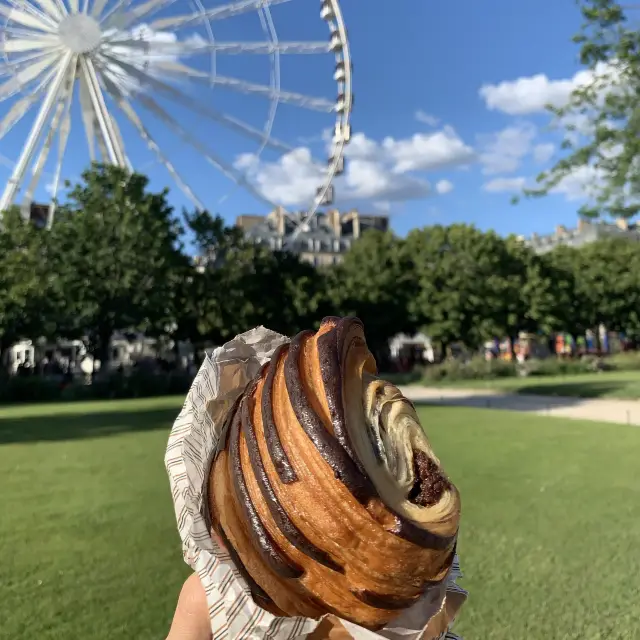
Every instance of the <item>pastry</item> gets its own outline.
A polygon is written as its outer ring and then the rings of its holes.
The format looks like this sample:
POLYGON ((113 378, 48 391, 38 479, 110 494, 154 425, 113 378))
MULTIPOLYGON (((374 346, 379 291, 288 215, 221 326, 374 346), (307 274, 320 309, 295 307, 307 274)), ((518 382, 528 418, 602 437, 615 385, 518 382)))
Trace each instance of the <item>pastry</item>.
POLYGON ((222 539, 247 582, 257 604, 277 615, 318 618, 328 613, 375 631, 430 592, 435 599, 443 594, 443 584, 453 560, 460 515, 460 494, 444 473, 419 422, 414 406, 391 384, 376 377, 376 362, 366 346, 363 325, 357 318, 330 318, 324 319, 318 332, 302 332, 278 350, 248 386, 230 413, 223 447, 216 457, 209 476, 208 503, 213 529, 222 539))

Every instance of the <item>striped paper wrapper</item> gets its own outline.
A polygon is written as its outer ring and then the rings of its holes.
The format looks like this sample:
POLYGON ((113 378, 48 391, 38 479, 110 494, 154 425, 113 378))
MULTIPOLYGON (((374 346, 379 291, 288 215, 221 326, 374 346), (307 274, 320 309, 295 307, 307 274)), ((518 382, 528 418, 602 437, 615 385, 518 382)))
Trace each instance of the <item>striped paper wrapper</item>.
MULTIPOLYGON (((298 617, 277 617, 262 609, 252 601, 249 589, 226 551, 210 533, 206 491, 209 472, 223 434, 227 414, 247 385, 258 373, 262 365, 269 361, 275 350, 289 339, 262 326, 238 336, 206 357, 194 381, 181 411, 173 426, 167 447, 165 459, 185 561, 199 576, 207 596, 213 640, 291 640, 305 637, 315 630, 321 621, 298 617)), ((346 621, 339 621, 355 640, 368 640, 381 637, 393 640, 417 640, 422 637, 429 622, 444 607, 447 595, 466 598, 466 592, 455 583, 461 575, 457 556, 440 593, 429 601, 421 600, 381 630, 373 632, 346 621)), ((447 629, 432 640, 457 640, 447 629)))

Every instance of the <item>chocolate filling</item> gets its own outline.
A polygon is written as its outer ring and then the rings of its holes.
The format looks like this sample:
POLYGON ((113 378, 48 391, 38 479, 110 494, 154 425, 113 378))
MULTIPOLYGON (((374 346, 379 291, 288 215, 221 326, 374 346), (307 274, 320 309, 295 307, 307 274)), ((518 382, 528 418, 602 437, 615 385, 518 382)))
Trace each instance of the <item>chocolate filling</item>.
POLYGON ((368 590, 352 590, 351 593, 363 603, 378 609, 395 610, 400 610, 405 609, 411 606, 420 598, 422 594, 411 597, 405 597, 399 596, 378 594, 368 590))
MULTIPOLYGON (((307 398, 301 378, 299 361, 304 340, 314 335, 313 331, 303 331, 292 340, 285 362, 285 381, 291 405, 298 421, 325 461, 330 465, 336 478, 344 484, 358 502, 364 505, 372 498, 379 497, 373 484, 366 473, 361 473, 353 460, 334 436, 326 430, 320 417, 316 414, 307 398)), ((388 510, 395 516, 395 524, 389 531, 395 535, 424 548, 437 550, 446 549, 455 538, 455 535, 444 537, 419 527, 387 506, 388 510)))
MULTIPOLYGON (((276 524, 287 540, 297 549, 317 562, 337 572, 344 573, 344 569, 325 552, 313 545, 295 525, 279 502, 266 472, 259 449, 258 442, 250 411, 249 400, 242 404, 241 414, 242 428, 247 445, 249 457, 253 471, 265 502, 276 524)), ((246 397, 251 398, 250 394, 246 397)))
POLYGON ((292 408, 299 423, 320 454, 333 470, 334 476, 346 486, 357 501, 364 505, 372 497, 376 495, 375 489, 369 478, 358 470, 357 466, 339 442, 325 427, 321 419, 314 410, 307 398, 300 370, 300 358, 304 340, 314 335, 313 331, 304 331, 297 335, 292 341, 286 358, 284 370, 287 390, 292 408))
POLYGON ((238 571, 247 583, 254 598, 254 600, 261 599, 266 603, 272 603, 271 599, 268 595, 255 581, 251 576, 245 567, 236 551, 232 545, 221 525, 219 523, 215 528, 216 532, 224 543, 226 550, 230 557, 233 564, 238 571))
POLYGON ((354 462, 361 474, 365 474, 364 468, 358 459, 352 446, 348 435, 343 400, 343 381, 341 355, 340 332, 337 327, 343 328, 345 322, 354 322, 353 317, 344 319, 330 317, 323 319, 322 324, 329 322, 335 322, 337 326, 320 336, 317 341, 318 354, 322 379, 335 436, 339 443, 354 462))
POLYGON ((297 475, 282 445, 273 414, 273 387, 278 363, 281 357, 285 356, 289 347, 287 343, 277 349, 268 365, 265 382, 262 393, 261 404, 265 441, 273 464, 282 483, 287 484, 297 481, 297 475))
POLYGON ((250 387, 245 393, 239 409, 233 418, 229 440, 229 454, 232 479, 237 501, 242 511, 247 525, 250 538, 265 563, 277 575, 284 578, 299 578, 304 574, 304 570, 286 557, 265 528, 254 505, 251 500, 242 471, 240 455, 240 435, 241 415, 247 396, 250 391, 250 387))
POLYGON ((428 507, 437 504, 445 491, 450 489, 450 484, 446 478, 441 472, 435 462, 423 451, 413 450, 413 462, 415 482, 408 496, 409 501, 421 507, 428 507))

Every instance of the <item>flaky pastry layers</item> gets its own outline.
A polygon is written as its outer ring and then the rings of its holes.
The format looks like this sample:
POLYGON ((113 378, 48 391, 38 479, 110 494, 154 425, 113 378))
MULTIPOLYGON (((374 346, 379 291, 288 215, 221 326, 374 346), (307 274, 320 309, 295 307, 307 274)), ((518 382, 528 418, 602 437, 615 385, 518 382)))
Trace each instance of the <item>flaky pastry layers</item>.
POLYGON ((379 629, 430 590, 439 590, 453 560, 460 513, 459 493, 444 474, 410 402, 394 386, 376 377, 376 363, 366 345, 362 323, 356 318, 325 318, 318 332, 304 331, 278 350, 244 392, 230 415, 224 449, 216 456, 209 478, 208 502, 214 530, 220 536, 250 586, 255 602, 276 615, 318 617, 329 613, 371 629, 379 629))

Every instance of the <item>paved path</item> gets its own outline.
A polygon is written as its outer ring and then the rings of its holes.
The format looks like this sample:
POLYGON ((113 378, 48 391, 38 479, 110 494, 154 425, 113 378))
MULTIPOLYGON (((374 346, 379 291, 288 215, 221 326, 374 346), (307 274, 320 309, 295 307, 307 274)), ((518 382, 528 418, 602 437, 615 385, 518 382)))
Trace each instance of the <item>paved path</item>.
POLYGON ((402 392, 413 401, 439 405, 471 407, 528 412, 540 415, 626 424, 640 426, 640 401, 628 400, 611 400, 567 397, 522 395, 510 394, 494 390, 438 388, 432 388, 414 385, 400 387, 402 392))

